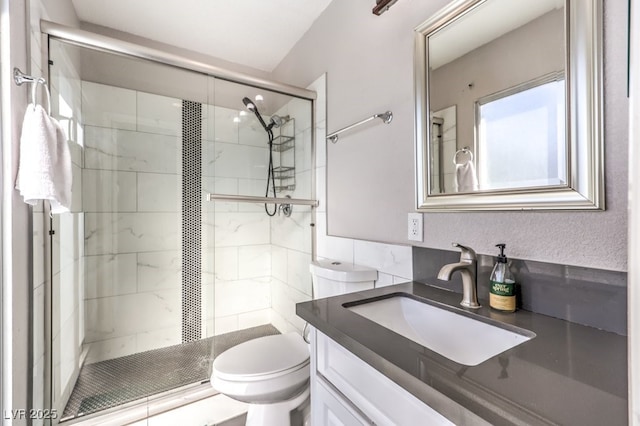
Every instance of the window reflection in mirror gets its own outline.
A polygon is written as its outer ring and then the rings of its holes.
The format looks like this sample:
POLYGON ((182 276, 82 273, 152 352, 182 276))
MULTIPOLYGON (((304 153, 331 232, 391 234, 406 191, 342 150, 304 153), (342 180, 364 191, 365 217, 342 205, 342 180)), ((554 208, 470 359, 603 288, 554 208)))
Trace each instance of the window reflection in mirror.
POLYGON ((416 207, 422 211, 541 210, 601 210, 605 209, 603 126, 602 122, 603 96, 602 92, 603 0, 451 0, 446 6, 415 28, 415 41, 416 207), (462 174, 470 177, 460 186, 462 174))
POLYGON ((567 181, 567 140, 565 132, 564 83, 565 59, 564 0, 487 0, 428 36, 429 110, 432 119, 429 158, 430 167, 430 195, 466 192, 503 190, 564 185, 567 181), (452 108, 454 112, 448 119, 442 113, 452 108), (445 141, 445 131, 449 131, 450 146, 445 141), (436 143, 438 136, 444 139, 436 143))
POLYGON ((554 186, 562 186, 567 184, 567 167, 565 119, 565 87, 563 75, 552 75, 478 100, 475 105, 476 111, 476 145, 478 162, 477 166, 479 190, 489 190, 554 186))

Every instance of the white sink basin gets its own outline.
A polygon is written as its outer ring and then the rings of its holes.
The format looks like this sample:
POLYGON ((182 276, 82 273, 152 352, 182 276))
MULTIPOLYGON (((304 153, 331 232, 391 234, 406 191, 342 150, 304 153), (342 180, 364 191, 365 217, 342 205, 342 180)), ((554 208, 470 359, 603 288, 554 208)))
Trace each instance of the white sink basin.
POLYGON ((350 311, 362 316, 458 363, 469 366, 475 366, 486 360, 535 337, 535 333, 515 327, 511 327, 514 331, 425 303, 402 295, 394 295, 383 299, 377 299, 367 302, 346 306, 350 311))

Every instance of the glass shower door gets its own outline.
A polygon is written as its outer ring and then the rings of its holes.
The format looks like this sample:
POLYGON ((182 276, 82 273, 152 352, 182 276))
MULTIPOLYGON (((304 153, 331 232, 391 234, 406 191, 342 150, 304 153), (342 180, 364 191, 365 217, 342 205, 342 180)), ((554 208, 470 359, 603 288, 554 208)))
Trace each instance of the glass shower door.
POLYGON ((295 303, 311 299, 311 279, 309 270, 312 254, 313 210, 308 206, 285 206, 281 203, 251 201, 257 197, 310 199, 314 194, 312 107, 311 101, 283 94, 213 78, 210 84, 215 90, 215 105, 210 110, 209 122, 213 123, 204 143, 203 186, 204 195, 213 194, 215 198, 206 204, 204 221, 208 258, 213 260, 213 274, 207 278, 207 292, 213 292, 217 354, 226 347, 224 335, 237 341, 266 334, 302 331, 304 324, 295 313, 295 303), (253 105, 253 109, 247 108, 246 103, 253 105))
MULTIPOLYGON (((314 192, 312 102, 145 60, 103 52, 50 39, 50 74, 53 114, 66 126, 73 159, 73 211, 54 218, 50 246, 51 318, 50 325, 51 405, 65 420, 89 415, 127 403, 144 403, 162 392, 208 384, 213 358, 230 347, 255 337, 292 331, 301 333, 304 323, 295 314, 295 303, 312 298, 309 264, 312 258, 313 209, 309 206, 288 206, 281 202, 208 201, 208 194, 246 197, 313 198, 314 192), (250 98, 266 122, 263 127, 254 111, 246 110, 243 98, 250 98)), ((38 235, 47 242, 49 226, 45 209, 38 235)))
POLYGON ((202 312, 214 302, 203 297, 201 277, 201 201, 199 160, 203 134, 207 132, 208 79, 204 75, 150 62, 74 46, 52 40, 50 47, 54 115, 67 125, 74 161, 73 212, 54 218, 52 294, 52 398, 63 419, 74 418, 206 379, 211 358, 211 342, 204 341, 202 312))

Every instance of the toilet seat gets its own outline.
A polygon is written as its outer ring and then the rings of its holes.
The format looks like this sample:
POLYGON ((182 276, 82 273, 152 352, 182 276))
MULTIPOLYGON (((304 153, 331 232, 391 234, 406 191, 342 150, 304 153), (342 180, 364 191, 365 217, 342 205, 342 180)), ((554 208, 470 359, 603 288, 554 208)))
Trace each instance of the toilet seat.
POLYGON ((296 332, 278 335, 266 336, 248 341, 229 349, 215 359, 213 365, 214 374, 218 379, 233 381, 247 381, 266 380, 288 374, 308 366, 310 362, 309 347, 296 332))
POLYGON ((269 404, 294 399, 308 388, 310 373, 310 367, 309 348, 300 335, 293 333, 262 337, 238 345, 227 350, 214 360, 211 383, 218 391, 234 399, 253 404, 269 404))

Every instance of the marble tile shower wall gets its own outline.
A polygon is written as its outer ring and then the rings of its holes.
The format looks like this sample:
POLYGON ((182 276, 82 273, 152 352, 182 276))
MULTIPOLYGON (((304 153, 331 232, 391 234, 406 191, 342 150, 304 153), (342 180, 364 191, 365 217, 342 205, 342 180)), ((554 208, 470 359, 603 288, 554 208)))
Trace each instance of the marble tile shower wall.
MULTIPOLYGON (((312 215, 311 208, 303 206, 294 206, 291 216, 276 215, 271 220, 272 264, 272 284, 271 288, 272 306, 271 322, 282 332, 296 331, 301 332, 305 323, 295 314, 295 304, 302 301, 310 300, 312 295, 309 265, 312 259, 312 215)), ((295 151, 286 151, 285 155, 295 155, 295 190, 282 192, 279 196, 289 195, 293 198, 308 199, 312 197, 311 177, 314 170, 312 162, 312 137, 311 102, 299 99, 293 99, 276 112, 277 115, 294 117, 295 135, 295 151)), ((291 164, 291 158, 283 157, 284 165, 291 164)))
MULTIPOLYGON (((297 208, 289 219, 279 215, 268 217, 262 204, 230 203, 206 203, 204 211, 205 284, 206 294, 215 293, 215 305, 204 306, 207 313, 207 335, 220 334, 263 324, 271 323, 283 332, 302 328, 294 312, 295 302, 310 299, 310 282, 308 269, 311 253, 310 209, 297 208)), ((254 117, 236 110, 215 106, 209 106, 207 133, 203 154, 204 192, 235 195, 265 196, 267 165, 269 153, 266 134, 254 117)), ((311 194, 311 116, 308 102, 293 100, 276 112, 278 115, 295 117, 296 191, 278 192, 278 196, 290 195, 294 197, 309 198, 311 194)), ((274 153, 274 161, 276 168, 280 163, 280 154, 274 153)))
POLYGON ((85 213, 84 240, 85 261, 84 300, 86 316, 85 341, 89 348, 87 362, 93 362, 180 343, 181 299, 181 244, 181 101, 177 99, 82 81, 82 100, 84 131, 84 167, 82 171, 82 208, 85 213))
MULTIPOLYGON (((85 139, 83 182, 83 208, 85 215, 86 290, 85 299, 87 342, 91 344, 87 362, 98 361, 180 342, 180 300, 181 266, 180 249, 180 100, 87 82, 82 82, 85 139)), ((266 216, 263 205, 203 201, 203 338, 271 322, 283 331, 302 328, 294 312, 294 303, 311 297, 308 264, 311 259, 310 209, 295 211, 291 218, 266 216)), ((268 149, 266 133, 255 119, 236 110, 203 104, 202 193, 265 196, 268 149)), ((309 117, 296 120, 296 190, 289 195, 307 198, 311 196, 311 131, 309 106, 301 101, 291 101, 278 114, 309 117)))
MULTIPOLYGON (((204 306, 205 330, 207 336, 226 333, 270 322, 271 252, 270 219, 265 213, 263 205, 229 202, 204 202, 203 215, 203 283, 206 299, 215 301, 204 306)), ((203 192, 234 195, 264 196, 266 181, 266 165, 268 161, 267 136, 258 122, 237 110, 209 105, 207 109, 203 151, 203 192)))

